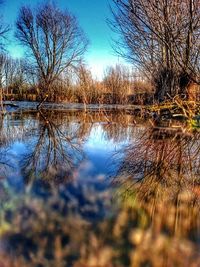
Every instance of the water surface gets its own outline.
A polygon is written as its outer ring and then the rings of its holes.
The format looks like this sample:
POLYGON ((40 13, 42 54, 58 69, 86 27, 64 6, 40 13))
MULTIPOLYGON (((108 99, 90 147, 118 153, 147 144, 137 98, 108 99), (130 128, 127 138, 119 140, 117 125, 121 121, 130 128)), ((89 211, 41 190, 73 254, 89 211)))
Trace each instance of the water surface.
POLYGON ((46 108, 40 112, 23 107, 7 114, 1 119, 0 130, 0 198, 1 202, 0 223, 0 266, 104 266, 200 266, 200 260, 200 231, 199 199, 200 195, 199 180, 199 133, 188 132, 182 133, 174 131, 163 134, 163 128, 154 127, 148 122, 128 114, 124 111, 110 108, 98 109, 96 107, 86 112, 80 109, 55 110, 46 108))

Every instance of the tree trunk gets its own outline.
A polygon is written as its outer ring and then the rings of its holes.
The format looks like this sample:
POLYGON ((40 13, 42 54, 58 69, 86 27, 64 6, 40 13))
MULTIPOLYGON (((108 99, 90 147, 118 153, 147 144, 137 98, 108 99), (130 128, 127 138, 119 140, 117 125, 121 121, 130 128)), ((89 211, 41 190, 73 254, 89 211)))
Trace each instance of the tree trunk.
POLYGON ((48 96, 47 94, 42 100, 43 101, 39 101, 41 102, 37 105, 37 109, 38 111, 46 100, 47 100, 48 96))
POLYGON ((2 113, 4 113, 3 99, 3 90, 1 87, 0 92, 0 104, 2 113))

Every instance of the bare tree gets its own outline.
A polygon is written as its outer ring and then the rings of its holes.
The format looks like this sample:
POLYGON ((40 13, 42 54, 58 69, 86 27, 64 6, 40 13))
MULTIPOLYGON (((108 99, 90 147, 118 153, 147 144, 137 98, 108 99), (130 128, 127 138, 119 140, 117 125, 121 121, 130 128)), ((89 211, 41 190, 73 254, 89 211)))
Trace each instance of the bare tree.
MULTIPOLYGON (((6 35, 9 30, 9 26, 4 24, 2 16, 0 16, 1 21, 0 24, 0 50, 3 51, 4 49, 4 41, 6 37, 6 35)), ((1 74, 1 79, 0 83, 1 81, 0 88, 0 104, 2 112, 4 111, 3 106, 3 95, 2 80, 2 76, 1 74)), ((0 64, 4 65, 4 61, 2 57, 1 56, 0 62, 1 60, 0 64)), ((3 1, 0 0, 0 5, 3 4, 3 1)), ((1 70, 2 68, 2 66, 0 66, 1 70)))
POLYGON ((128 99, 128 95, 130 91, 131 82, 130 81, 131 76, 129 70, 125 66, 121 65, 116 65, 115 67, 111 66, 106 69, 103 82, 107 92, 111 95, 113 104, 123 104, 127 103, 128 99))
POLYGON ((69 67, 74 67, 79 63, 82 56, 86 49, 88 42, 83 32, 79 26, 76 18, 67 11, 62 11, 55 6, 50 4, 44 4, 36 9, 32 9, 29 7, 23 6, 20 10, 18 19, 16 23, 16 36, 22 45, 26 47, 30 55, 30 58, 34 69, 38 77, 38 82, 44 96, 49 93, 53 85, 60 77, 62 73, 67 71, 69 67))
POLYGON ((121 34, 122 38, 122 42, 118 48, 118 52, 145 72, 148 77, 155 82, 157 98, 161 100, 168 95, 172 96, 178 93, 185 93, 188 81, 192 80, 198 83, 200 82, 200 51, 199 47, 200 23, 199 17, 200 11, 200 5, 199 1, 189 0, 179 0, 175 1, 171 0, 113 0, 115 6, 113 9, 114 20, 112 24, 114 30, 121 34))
POLYGON ((77 83, 76 90, 77 98, 84 104, 84 108, 86 111, 87 104, 90 104, 94 102, 99 102, 97 101, 98 97, 98 92, 93 79, 91 71, 83 64, 79 64, 81 65, 78 67, 76 72, 77 78, 76 85, 77 83))
POLYGON ((2 112, 4 112, 3 101, 3 78, 4 74, 3 72, 5 63, 5 59, 6 59, 4 54, 2 52, 0 55, 0 103, 2 112))
POLYGON ((27 82, 25 61, 24 59, 14 59, 7 54, 5 53, 1 53, 0 56, 0 84, 3 91, 3 95, 7 94, 8 95, 10 91, 12 95, 14 89, 15 93, 20 91, 22 94, 22 90, 24 86, 27 82))

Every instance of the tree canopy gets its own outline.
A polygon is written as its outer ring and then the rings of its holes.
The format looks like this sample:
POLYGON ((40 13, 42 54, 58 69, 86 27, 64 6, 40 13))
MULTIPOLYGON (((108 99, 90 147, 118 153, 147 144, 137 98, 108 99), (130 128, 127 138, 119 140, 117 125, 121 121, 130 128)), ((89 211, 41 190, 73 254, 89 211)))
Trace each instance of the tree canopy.
POLYGON ((63 11, 51 4, 45 4, 35 9, 31 9, 30 7, 24 6, 20 9, 19 15, 16 24, 16 36, 22 45, 27 48, 27 56, 37 75, 40 87, 45 93, 49 91, 54 83, 61 77, 63 73, 67 71, 69 67, 75 67, 80 61, 88 43, 87 39, 82 30, 79 26, 76 17, 71 14, 67 11, 63 11))

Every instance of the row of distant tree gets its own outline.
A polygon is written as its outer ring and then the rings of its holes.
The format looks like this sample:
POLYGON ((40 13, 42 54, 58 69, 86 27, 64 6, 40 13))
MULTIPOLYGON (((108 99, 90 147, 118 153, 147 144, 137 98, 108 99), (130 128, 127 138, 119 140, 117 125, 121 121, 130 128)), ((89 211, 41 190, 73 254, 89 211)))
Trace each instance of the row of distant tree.
MULTIPOLYGON (((151 87, 148 83, 133 81, 133 72, 123 66, 108 67, 105 71, 105 74, 102 83, 93 79, 91 71, 84 64, 83 57, 88 45, 88 41, 83 31, 78 24, 77 20, 70 12, 60 10, 56 5, 47 3, 33 8, 25 6, 21 7, 16 24, 15 37, 25 50, 25 59, 14 59, 4 52, 0 53, 0 87, 3 88, 1 97, 5 99, 32 100, 64 101, 79 102, 87 104, 92 103, 118 103, 123 104, 129 102, 129 97, 135 89, 144 85, 144 89, 149 91, 151 87)), ((9 29, 2 26, 1 37, 4 37, 9 29)))
MULTIPOLYGON (((2 52, 0 59, 0 80, 1 86, 8 95, 11 90, 17 91, 19 96, 25 93, 31 93, 42 100, 63 100, 69 99, 86 103, 103 101, 103 97, 111 98, 110 103, 127 102, 127 96, 133 92, 141 92, 143 86, 143 93, 154 93, 154 99, 161 101, 168 97, 187 93, 188 85, 192 83, 200 84, 200 8, 199 1, 189 0, 130 0, 113 0, 113 21, 109 22, 113 29, 119 33, 122 41, 117 40, 116 51, 140 70, 146 82, 140 82, 140 85, 133 83, 132 74, 122 66, 111 67, 107 69, 103 82, 99 83, 93 79, 91 73, 83 63, 83 57, 88 45, 88 41, 76 18, 70 12, 60 10, 56 5, 47 3, 33 8, 25 6, 21 7, 16 24, 15 36, 26 52, 25 60, 14 60, 2 52)), ((5 37, 9 27, 0 24, 0 37, 5 37)))
MULTIPOLYGON (((48 94, 48 101, 56 102, 67 101, 87 104, 96 103, 101 104, 105 103, 114 104, 125 104, 133 102, 133 101, 142 104, 144 101, 144 94, 148 94, 152 95, 153 90, 151 85, 147 80, 142 80, 142 76, 139 74, 122 65, 111 66, 106 68, 104 74, 102 81, 94 80, 91 70, 87 68, 87 66, 82 63, 80 63, 75 70, 71 69, 67 72, 62 74, 62 76, 49 86, 48 91, 44 89, 44 93, 48 94), (136 93, 140 95, 137 98, 133 99, 133 97, 136 93)), ((6 55, 2 54, 0 56, 0 68, 1 86, 3 89, 3 96, 4 100, 23 100, 42 101, 44 96, 43 95, 37 77, 30 67, 26 60, 22 59, 14 59, 6 55)))

